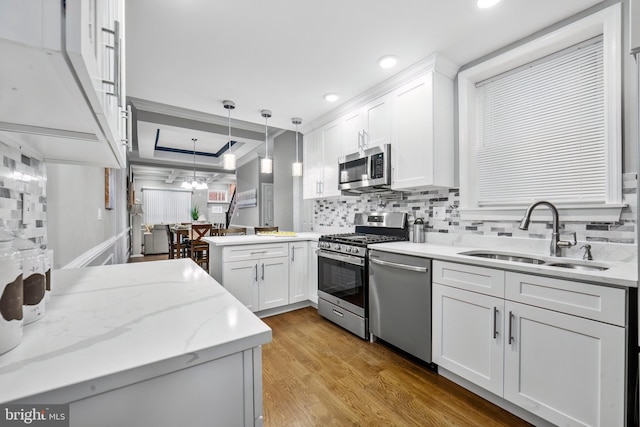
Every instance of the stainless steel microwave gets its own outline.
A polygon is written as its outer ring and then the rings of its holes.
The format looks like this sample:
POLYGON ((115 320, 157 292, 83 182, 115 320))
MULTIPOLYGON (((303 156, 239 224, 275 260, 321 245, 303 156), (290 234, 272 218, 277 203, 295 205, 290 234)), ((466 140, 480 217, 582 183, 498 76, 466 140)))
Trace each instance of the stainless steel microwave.
POLYGON ((390 144, 383 144, 385 145, 370 148, 362 151, 339 158, 338 178, 339 186, 339 190, 352 193, 361 193, 389 190, 391 182, 390 144))

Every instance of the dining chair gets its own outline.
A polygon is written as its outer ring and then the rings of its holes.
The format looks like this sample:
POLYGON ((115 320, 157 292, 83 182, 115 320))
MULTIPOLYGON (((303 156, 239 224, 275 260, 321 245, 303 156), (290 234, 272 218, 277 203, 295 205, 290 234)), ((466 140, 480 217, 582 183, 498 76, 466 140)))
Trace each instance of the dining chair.
POLYGON ((210 224, 194 224, 191 226, 192 234, 190 244, 190 254, 192 259, 205 270, 208 270, 209 262, 209 243, 202 241, 202 237, 207 237, 211 235, 212 225, 210 224))
POLYGON ((244 227, 236 227, 238 228, 233 228, 219 229, 219 235, 221 236, 234 235, 246 235, 246 228, 244 227))
POLYGON ((271 226, 267 227, 256 227, 255 226, 254 231, 256 234, 266 232, 277 232, 279 231, 279 227, 277 226, 271 226))
POLYGON ((168 243, 168 255, 169 259, 173 259, 179 257, 177 253, 177 250, 175 242, 176 242, 175 238, 175 234, 171 229, 169 224, 165 225, 167 235, 168 243))

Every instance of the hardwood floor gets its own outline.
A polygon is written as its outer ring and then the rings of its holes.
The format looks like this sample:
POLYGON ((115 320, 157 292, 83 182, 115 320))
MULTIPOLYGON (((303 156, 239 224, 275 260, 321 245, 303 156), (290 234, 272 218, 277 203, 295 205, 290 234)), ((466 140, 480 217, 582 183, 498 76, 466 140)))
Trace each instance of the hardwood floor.
POLYGON ((148 255, 137 257, 130 257, 127 262, 130 263, 140 262, 144 262, 160 260, 167 260, 168 258, 168 254, 159 254, 155 255, 148 255))
POLYGON ((313 307, 262 319, 273 329, 273 342, 263 346, 263 376, 264 422, 265 427, 286 426, 358 426, 362 425, 411 426, 530 426, 526 422, 475 395, 423 366, 408 359, 383 344, 366 342, 319 316, 313 307))

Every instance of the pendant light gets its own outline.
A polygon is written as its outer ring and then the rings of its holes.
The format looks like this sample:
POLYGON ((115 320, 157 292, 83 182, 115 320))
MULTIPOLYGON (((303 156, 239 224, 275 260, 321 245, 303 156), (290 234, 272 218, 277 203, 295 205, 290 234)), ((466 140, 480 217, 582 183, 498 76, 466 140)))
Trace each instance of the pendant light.
POLYGON ((295 124, 296 138, 296 161, 292 165, 292 177, 298 177, 302 176, 302 164, 299 160, 298 153, 298 125, 302 123, 302 119, 297 117, 292 118, 292 123, 295 124))
POLYGON ((201 178, 196 180, 196 155, 195 144, 198 138, 192 138, 193 144, 193 177, 186 180, 182 185, 183 188, 196 190, 197 189, 208 189, 208 186, 205 181, 201 178))
POLYGON ((261 110, 261 114, 265 119, 265 158, 261 159, 260 165, 260 169, 261 173, 269 174, 272 173, 273 167, 272 159, 268 158, 268 129, 267 122, 268 118, 272 115, 270 110, 261 110))
POLYGON ((236 155, 230 152, 231 148, 231 121, 230 123, 231 110, 235 108, 235 104, 233 101, 225 100, 223 103, 224 108, 228 110, 228 121, 229 139, 227 152, 223 156, 223 168, 226 170, 236 170, 236 155))

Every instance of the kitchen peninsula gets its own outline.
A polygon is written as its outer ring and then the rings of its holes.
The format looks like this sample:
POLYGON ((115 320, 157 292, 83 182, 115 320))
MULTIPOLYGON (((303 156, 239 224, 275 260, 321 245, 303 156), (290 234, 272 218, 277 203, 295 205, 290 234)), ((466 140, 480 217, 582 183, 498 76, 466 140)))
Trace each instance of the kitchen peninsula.
POLYGON ((261 317, 308 306, 317 303, 317 259, 315 252, 320 233, 305 232, 289 234, 267 235, 218 236, 202 238, 209 244, 210 250, 209 272, 214 279, 220 283, 243 304, 251 311, 258 312, 261 317))
POLYGON ((54 290, 44 319, 24 327, 23 343, 0 358, 0 403, 70 404, 71 426, 95 425, 97 419, 101 425, 155 426, 251 425, 262 425, 262 384, 261 345, 271 341, 271 329, 249 311, 190 259, 60 270, 53 271, 54 290))

